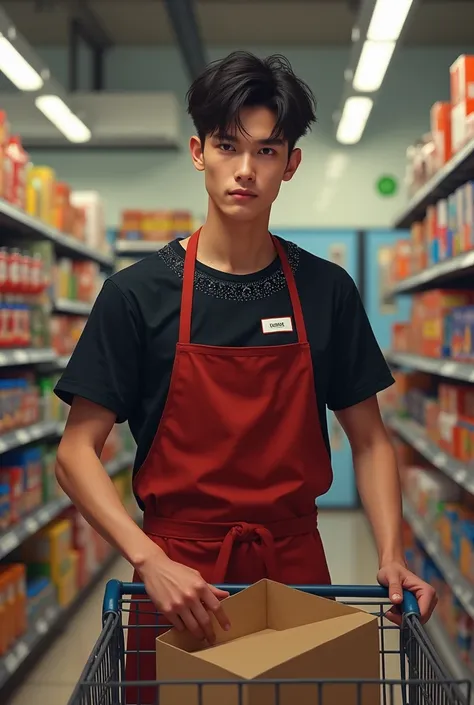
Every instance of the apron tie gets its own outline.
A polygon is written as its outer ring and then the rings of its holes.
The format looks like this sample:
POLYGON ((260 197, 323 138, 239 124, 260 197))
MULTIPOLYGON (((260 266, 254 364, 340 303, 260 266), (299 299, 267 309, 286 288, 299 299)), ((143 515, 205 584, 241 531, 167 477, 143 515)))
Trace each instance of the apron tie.
POLYGON ((264 526, 260 525, 241 522, 230 529, 223 540, 216 563, 214 567, 212 583, 217 584, 224 584, 233 548, 235 543, 251 543, 260 555, 266 570, 267 576, 277 582, 277 565, 275 549, 274 538, 270 530, 264 526))

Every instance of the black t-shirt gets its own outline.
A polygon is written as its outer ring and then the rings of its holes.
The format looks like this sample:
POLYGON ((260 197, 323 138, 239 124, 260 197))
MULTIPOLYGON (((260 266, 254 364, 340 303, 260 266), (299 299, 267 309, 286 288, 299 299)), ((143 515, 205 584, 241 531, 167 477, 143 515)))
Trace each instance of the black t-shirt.
MULTIPOLYGON (((110 277, 104 285, 66 370, 56 388, 59 397, 70 404, 76 394, 115 412, 118 422, 128 421, 138 447, 134 470, 144 462, 160 421, 168 391, 178 334, 182 281, 185 251, 178 241, 174 241, 158 252, 110 277)), ((326 408, 340 410, 360 403, 391 385, 394 381, 374 336, 355 284, 343 268, 311 254, 292 243, 281 240, 288 254, 300 297, 313 361, 315 386, 323 435, 329 450, 326 408)), ((277 257, 266 269, 250 275, 225 274, 196 262, 191 342, 217 346, 244 346, 279 345, 297 341, 296 332, 263 333, 261 319, 293 317, 288 290, 279 259, 277 257)))

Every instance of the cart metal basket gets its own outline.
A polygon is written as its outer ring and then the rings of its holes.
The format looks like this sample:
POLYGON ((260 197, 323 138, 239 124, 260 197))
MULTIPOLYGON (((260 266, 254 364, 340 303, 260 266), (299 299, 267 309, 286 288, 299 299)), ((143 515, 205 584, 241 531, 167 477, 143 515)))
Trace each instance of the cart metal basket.
MULTIPOLYGON (((315 679, 296 683, 314 688, 314 705, 325 705, 325 693, 329 693, 331 687, 344 685, 351 705, 364 705, 364 690, 380 687, 380 705, 471 705, 471 682, 453 679, 440 659, 420 622, 416 599, 409 593, 405 594, 402 608, 403 624, 401 629, 389 622, 384 616, 389 604, 386 588, 376 586, 294 586, 309 593, 339 600, 366 610, 378 617, 380 639, 381 679, 376 681, 354 680, 327 680, 315 679)), ((112 580, 107 584, 103 607, 103 628, 68 705, 160 705, 160 691, 164 686, 189 684, 193 686, 193 703, 204 705, 208 691, 218 685, 222 694, 222 685, 229 688, 228 703, 246 705, 245 681, 194 682, 144 681, 126 682, 125 677, 125 660, 131 656, 140 664, 140 657, 153 652, 140 649, 140 639, 135 639, 139 648, 133 652, 127 650, 127 630, 155 627, 157 636, 169 627, 160 622, 158 612, 150 610, 151 604, 142 585, 112 580), (148 616, 146 625, 127 626, 131 611, 145 611, 148 616), (130 701, 130 692, 135 693, 130 701)), ((274 705, 285 703, 284 689, 296 681, 259 680, 257 687, 266 686, 266 703, 269 686, 274 690, 274 705)), ((220 586, 234 595, 247 586, 220 586)))

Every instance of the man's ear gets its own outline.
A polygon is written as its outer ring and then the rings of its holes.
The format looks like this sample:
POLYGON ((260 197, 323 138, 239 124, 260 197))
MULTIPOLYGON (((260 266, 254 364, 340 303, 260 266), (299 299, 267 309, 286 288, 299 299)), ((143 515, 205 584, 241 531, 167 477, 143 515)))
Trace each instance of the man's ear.
POLYGON ((192 136, 190 140, 190 150, 193 163, 195 167, 198 171, 204 171, 204 150, 200 138, 196 136, 192 136))
POLYGON ((290 181, 293 177, 297 170, 301 162, 302 158, 301 148, 294 148, 289 158, 285 172, 283 176, 283 181, 290 181))

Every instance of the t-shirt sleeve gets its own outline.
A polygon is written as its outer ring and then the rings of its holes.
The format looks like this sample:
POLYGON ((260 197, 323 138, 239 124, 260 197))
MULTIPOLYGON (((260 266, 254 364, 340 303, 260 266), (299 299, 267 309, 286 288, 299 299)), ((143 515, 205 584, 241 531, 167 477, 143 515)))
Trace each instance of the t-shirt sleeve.
POLYGON ((368 399, 392 385, 394 380, 373 332, 356 285, 349 275, 345 275, 345 279, 339 295, 335 313, 332 335, 332 366, 327 401, 328 408, 335 411, 351 407, 368 399))
POLYGON ((65 371, 55 389, 57 396, 70 405, 74 397, 79 396, 102 406, 115 413, 119 423, 126 421, 136 403, 139 386, 140 334, 139 318, 135 309, 122 292, 112 280, 107 280, 97 298, 85 327, 65 371))

